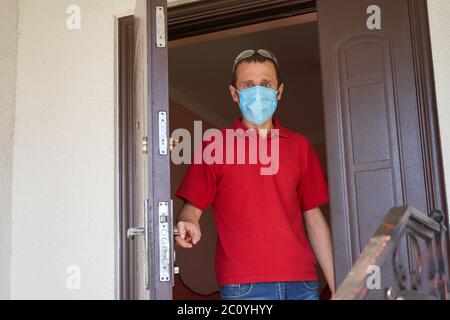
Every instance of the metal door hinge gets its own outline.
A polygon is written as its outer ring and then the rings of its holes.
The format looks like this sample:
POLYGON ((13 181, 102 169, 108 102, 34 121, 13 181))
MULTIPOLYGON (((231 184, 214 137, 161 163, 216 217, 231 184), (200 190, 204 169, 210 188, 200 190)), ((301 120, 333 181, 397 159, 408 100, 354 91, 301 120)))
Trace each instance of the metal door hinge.
POLYGON ((143 154, 148 154, 148 137, 143 137, 142 140, 142 150, 143 154))
POLYGON ((171 137, 170 140, 170 144, 169 142, 170 147, 170 151, 174 151, 173 150, 176 146, 180 144, 180 139, 175 139, 171 137))

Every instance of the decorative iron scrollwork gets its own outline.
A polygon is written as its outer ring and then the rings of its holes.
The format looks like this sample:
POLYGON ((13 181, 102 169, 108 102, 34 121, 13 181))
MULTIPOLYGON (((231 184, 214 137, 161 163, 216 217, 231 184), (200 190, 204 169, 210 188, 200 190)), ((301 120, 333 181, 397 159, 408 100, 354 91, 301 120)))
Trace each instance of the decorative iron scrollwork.
POLYGON ((335 299, 366 299, 369 290, 365 284, 367 277, 367 268, 371 265, 383 266, 388 260, 392 259, 390 264, 393 269, 394 275, 393 283, 388 284, 384 292, 387 299, 392 300, 409 300, 448 299, 448 293, 447 262, 445 254, 447 250, 445 238, 446 229, 444 221, 444 214, 438 210, 433 210, 429 216, 409 206, 392 208, 385 217, 366 247, 358 258, 353 267, 337 291, 335 299), (405 263, 405 256, 400 249, 404 247, 406 238, 408 246, 407 247, 409 260, 405 263), (419 245, 419 240, 424 241, 425 246, 419 245), (423 267, 426 261, 426 268, 423 267))
MULTIPOLYGON (((413 253, 412 257, 414 260, 414 267, 406 268, 403 263, 399 262, 400 260, 399 253, 399 249, 401 245, 401 242, 399 242, 394 251, 393 256, 393 264, 394 274, 396 279, 396 283, 399 289, 399 292, 395 299, 398 299, 402 297, 402 294, 405 290, 410 291, 420 291, 422 287, 423 281, 423 261, 418 240, 416 235, 412 232, 408 231, 405 235, 408 240, 413 253)), ((391 289, 388 297, 388 290, 387 294, 388 300, 393 298, 392 288, 388 288, 391 289)))

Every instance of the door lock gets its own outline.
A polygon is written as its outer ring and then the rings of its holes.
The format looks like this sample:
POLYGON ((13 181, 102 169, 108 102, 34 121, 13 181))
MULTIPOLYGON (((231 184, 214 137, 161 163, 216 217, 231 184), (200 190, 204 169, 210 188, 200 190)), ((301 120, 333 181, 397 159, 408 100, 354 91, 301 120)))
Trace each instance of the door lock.
POLYGON ((169 217, 170 213, 169 202, 161 201, 163 202, 158 202, 159 224, 159 254, 160 258, 159 265, 160 276, 159 278, 161 282, 166 282, 171 281, 172 275, 171 256, 172 254, 172 242, 169 236, 169 224, 171 219, 169 217))

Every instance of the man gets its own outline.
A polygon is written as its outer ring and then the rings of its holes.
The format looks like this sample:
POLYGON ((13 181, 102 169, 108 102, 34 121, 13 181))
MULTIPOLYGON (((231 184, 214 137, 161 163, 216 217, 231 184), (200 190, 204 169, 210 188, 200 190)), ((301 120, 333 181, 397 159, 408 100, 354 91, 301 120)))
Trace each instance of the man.
POLYGON ((191 248, 201 240, 199 221, 204 210, 213 204, 218 233, 215 262, 215 269, 222 299, 318 299, 319 284, 316 269, 317 261, 322 268, 332 294, 335 295, 331 240, 329 228, 319 206, 328 202, 327 184, 317 156, 310 143, 304 136, 282 127, 273 116, 284 89, 276 57, 267 50, 245 50, 236 58, 233 69, 232 82, 229 89, 234 102, 238 103, 243 117, 236 120, 233 129, 251 130, 270 139, 278 139, 279 147, 279 170, 271 175, 262 175, 256 164, 191 164, 176 195, 186 201, 178 217, 177 226, 181 234, 176 237, 176 244, 184 248, 191 248), (266 134, 273 131, 279 135, 266 134))

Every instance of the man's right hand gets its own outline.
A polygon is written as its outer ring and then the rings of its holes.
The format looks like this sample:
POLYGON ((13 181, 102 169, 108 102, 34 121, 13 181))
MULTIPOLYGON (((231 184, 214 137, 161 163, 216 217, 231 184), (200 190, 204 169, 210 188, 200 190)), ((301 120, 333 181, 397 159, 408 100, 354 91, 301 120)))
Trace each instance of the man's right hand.
POLYGON ((177 223, 177 227, 180 234, 175 237, 176 244, 181 247, 186 248, 191 248, 199 242, 201 238, 201 234, 200 225, 197 223, 181 221, 177 223))

